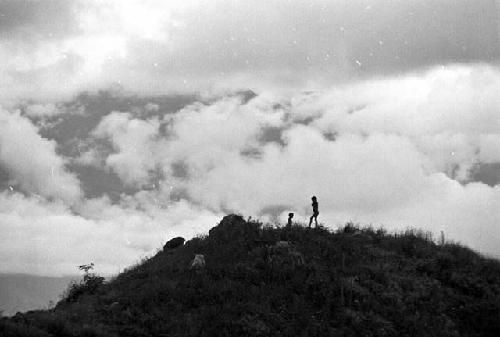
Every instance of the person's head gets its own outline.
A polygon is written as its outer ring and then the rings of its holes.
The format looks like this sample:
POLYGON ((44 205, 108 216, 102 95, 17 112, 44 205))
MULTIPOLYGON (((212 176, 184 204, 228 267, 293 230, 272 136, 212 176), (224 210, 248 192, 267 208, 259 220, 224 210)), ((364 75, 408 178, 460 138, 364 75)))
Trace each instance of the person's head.
POLYGON ((289 218, 293 218, 294 217, 294 213, 289 213, 288 216, 289 218))
POLYGON ((316 196, 312 196, 311 200, 312 199, 314 201, 318 200, 317 199, 316 196))

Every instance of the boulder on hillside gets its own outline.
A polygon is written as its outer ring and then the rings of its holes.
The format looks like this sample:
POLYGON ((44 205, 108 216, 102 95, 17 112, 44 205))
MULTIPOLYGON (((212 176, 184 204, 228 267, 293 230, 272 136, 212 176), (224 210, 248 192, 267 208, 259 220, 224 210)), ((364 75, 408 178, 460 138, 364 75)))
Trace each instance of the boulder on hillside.
POLYGON ((209 237, 212 239, 219 240, 225 242, 240 242, 245 241, 252 242, 260 238, 260 224, 253 222, 249 222, 245 221, 243 217, 235 214, 231 214, 224 217, 218 225, 209 231, 209 237))
POLYGON ((215 229, 224 230, 228 230, 236 228, 234 227, 242 226, 246 224, 246 222, 242 216, 234 214, 230 214, 230 215, 225 216, 216 227, 212 228, 209 232, 209 234, 215 230, 215 229))
POLYGON ((203 254, 196 254, 190 266, 191 269, 201 269, 205 267, 205 259, 203 254))
POLYGON ((116 301, 112 303, 107 307, 107 310, 112 311, 118 311, 120 308, 120 303, 117 301, 116 301))
POLYGON ((288 241, 277 241, 274 246, 276 248, 286 248, 290 247, 290 242, 288 241))
POLYGON ((166 251, 177 248, 178 247, 183 245, 185 241, 185 239, 181 237, 176 237, 172 239, 168 241, 167 241, 163 248, 164 251, 166 251))

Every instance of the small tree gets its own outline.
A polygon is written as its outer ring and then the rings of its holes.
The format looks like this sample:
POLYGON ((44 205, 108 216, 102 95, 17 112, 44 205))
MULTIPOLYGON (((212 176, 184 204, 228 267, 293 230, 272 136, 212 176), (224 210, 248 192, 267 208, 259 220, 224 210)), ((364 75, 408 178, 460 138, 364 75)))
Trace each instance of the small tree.
POLYGON ((445 240, 445 236, 444 231, 441 230, 440 242, 438 243, 442 246, 445 245, 446 241, 445 240))
POLYGON ((94 268, 94 264, 92 261, 90 264, 82 265, 78 266, 79 269, 83 271, 87 275, 91 269, 92 270, 94 268))
POLYGON ((94 267, 94 263, 92 261, 90 264, 86 264, 78 266, 79 270, 83 271, 84 273, 82 281, 79 283, 72 282, 69 286, 63 299, 67 302, 73 302, 77 300, 81 295, 86 294, 91 294, 95 293, 100 286, 104 283, 105 278, 90 272, 94 267))

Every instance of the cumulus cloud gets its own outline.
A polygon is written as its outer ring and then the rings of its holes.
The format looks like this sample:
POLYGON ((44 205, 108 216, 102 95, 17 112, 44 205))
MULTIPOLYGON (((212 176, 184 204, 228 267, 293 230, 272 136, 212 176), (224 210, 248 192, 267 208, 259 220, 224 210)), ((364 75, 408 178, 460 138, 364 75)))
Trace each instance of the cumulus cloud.
POLYGON ((326 114, 312 123, 326 131, 333 132, 341 130, 362 134, 377 132, 402 134, 410 138, 422 153, 426 154, 431 160, 434 169, 450 173, 454 170, 462 173, 457 176, 463 180, 466 179, 469 171, 478 161, 487 162, 483 158, 491 157, 491 161, 497 155, 493 147, 500 123, 498 115, 498 101, 495 97, 500 85, 498 68, 485 67, 448 66, 429 72, 423 76, 411 76, 380 81, 371 81, 343 90, 335 90, 329 94, 311 99, 311 104, 319 110, 330 109, 330 113, 326 114), (361 106, 356 112, 348 109, 361 106), (337 102, 336 106, 331 107, 330 101, 337 102), (347 117, 344 111, 352 111, 347 117))
MULTIPOLYGON (((275 127, 281 124, 282 112, 274 110, 271 105, 275 103, 263 95, 247 105, 242 104, 242 97, 239 95, 223 98, 208 104, 200 103, 190 104, 174 114, 165 114, 162 119, 154 118, 143 120, 127 112, 113 112, 103 118, 91 133, 93 138, 109 140, 115 152, 103 158, 105 166, 117 173, 125 184, 133 186, 143 186, 149 183, 160 174, 172 178, 184 178, 194 175, 200 175, 211 167, 219 165, 227 152, 238 153, 258 146, 258 136, 264 127, 275 127), (188 171, 180 172, 184 166, 188 171)), ((103 154, 93 148, 78 157, 78 163, 96 165, 103 154)))
MULTIPOLYGON (((112 112, 103 119, 93 132, 94 137, 109 138, 116 152, 108 156, 105 161, 106 166, 115 171, 125 184, 135 186, 141 186, 148 183, 150 174, 155 168, 156 161, 149 159, 153 157, 153 152, 156 145, 154 141, 159 131, 159 119, 151 119, 147 121, 136 119, 132 119, 129 113, 112 112)), ((87 160, 89 156, 84 156, 81 160, 87 160)))
MULTIPOLYGON (((109 143, 110 151, 98 146, 89 148, 81 163, 114 172, 123 185, 133 187, 112 200, 106 197, 74 201, 77 189, 70 193, 63 186, 79 186, 64 166, 65 160, 55 154, 55 143, 39 136, 35 127, 17 112, 2 111, 1 153, 2 165, 21 182, 22 189, 57 199, 52 201, 27 197, 9 190, 2 193, 0 229, 3 239, 1 254, 5 261, 14 261, 2 267, 6 271, 33 271, 52 274, 73 272, 75 264, 93 261, 105 272, 115 272, 158 248, 165 239, 178 235, 189 237, 208 230, 225 213, 231 211, 267 220, 283 219, 288 211, 295 211, 298 220, 305 220, 310 212, 309 197, 317 195, 320 203, 320 220, 332 226, 351 220, 385 226, 392 230, 402 230, 408 226, 424 228, 437 234, 443 229, 448 239, 460 241, 484 253, 499 256, 497 244, 500 233, 495 227, 500 201, 499 187, 471 181, 471 165, 498 163, 498 101, 495 94, 500 88, 498 70, 490 67, 466 66, 436 68, 424 74, 359 82, 312 93, 278 94, 274 92, 262 92, 251 98, 240 95, 225 96, 189 104, 175 113, 163 113, 155 109, 155 117, 127 111, 106 114, 89 134, 88 145, 102 140, 109 143), (51 178, 52 165, 57 174, 51 178), (59 179, 55 185, 49 179, 59 179)), ((82 185, 87 188, 95 183, 82 178, 82 185)))
MULTIPOLYGON (((105 159, 119 173, 119 167, 144 181, 154 166, 162 170, 156 192, 167 199, 182 190, 182 197, 217 212, 230 210, 269 219, 283 209, 295 210, 301 216, 307 214, 309 197, 316 194, 320 199, 323 220, 329 223, 340 223, 354 218, 364 222, 381 222, 392 226, 413 225, 436 231, 446 228, 456 238, 473 244, 489 253, 498 254, 491 240, 483 236, 483 241, 470 239, 477 222, 496 237, 492 215, 497 216, 498 188, 478 183, 470 183, 472 170, 476 165, 497 161, 496 142, 500 123, 497 113, 499 106, 495 94, 500 88, 499 73, 495 68, 456 66, 445 68, 437 68, 422 75, 412 75, 395 79, 371 80, 314 93, 299 93, 291 96, 262 93, 247 102, 240 97, 225 97, 210 103, 195 103, 158 121, 134 119, 125 113, 113 114, 103 119, 94 134, 106 134, 117 142, 124 138, 129 145, 116 148, 117 152, 105 159), (472 212, 481 202, 485 203, 484 213, 472 212), (109 158, 136 158, 134 162, 115 160, 110 162, 109 158), (135 146, 141 154, 129 157, 129 153, 135 146), (471 213, 478 217, 474 223, 471 213)), ((125 182, 130 178, 121 175, 125 182)))
POLYGON ((180 235, 189 238, 208 229, 216 223, 220 216, 195 207, 183 201, 160 208, 144 211, 121 205, 113 205, 106 199, 93 199, 80 205, 78 215, 71 211, 65 203, 47 201, 34 198, 29 198, 18 193, 5 191, 0 194, 0 253, 2 259, 2 272, 21 272, 48 275, 74 274, 79 264, 95 262, 97 273, 114 274, 136 262, 142 257, 153 254, 167 238, 180 235))
POLYGON ((10 112, 0 108, 0 166, 8 172, 12 185, 18 186, 27 193, 36 193, 44 197, 62 199, 69 202, 73 202, 80 198, 81 193, 78 179, 65 168, 66 160, 56 154, 56 142, 40 137, 36 127, 26 118, 20 115, 19 111, 10 112))
POLYGON ((45 104, 32 104, 27 106, 25 110, 25 113, 28 117, 33 118, 50 118, 58 115, 63 113, 64 111, 52 103, 49 103, 45 104))
POLYGON ((381 210, 367 214, 357 214, 355 219, 362 222, 382 224, 390 230, 402 230, 405 226, 410 227, 418 226, 424 229, 432 231, 436 235, 442 230, 445 234, 447 240, 459 242, 490 256, 500 258, 500 253, 497 247, 497 243, 500 238, 500 232, 497 227, 497 220, 500 215, 499 209, 500 203, 500 184, 493 187, 480 183, 471 183, 463 185, 442 174, 437 173, 430 176, 424 181, 425 185, 419 190, 420 195, 415 203, 410 203, 403 207, 385 212, 381 210))

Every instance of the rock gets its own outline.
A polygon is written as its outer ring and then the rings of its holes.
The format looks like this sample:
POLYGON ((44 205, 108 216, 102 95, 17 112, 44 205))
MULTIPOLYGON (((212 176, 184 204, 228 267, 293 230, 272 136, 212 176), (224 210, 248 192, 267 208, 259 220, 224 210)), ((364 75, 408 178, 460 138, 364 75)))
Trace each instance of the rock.
POLYGON ((236 226, 241 225, 243 225, 245 222, 244 218, 242 216, 234 214, 231 214, 224 217, 219 224, 218 227, 224 228, 236 226))
POLYGON ((276 248, 286 248, 290 247, 290 242, 288 241, 277 241, 275 245, 273 246, 276 248))
POLYGON ((191 269, 201 269, 205 267, 205 259, 203 254, 196 254, 190 266, 191 269))
POLYGON ((120 304, 118 304, 120 303, 116 301, 112 303, 108 306, 108 309, 111 311, 117 311, 115 310, 119 309, 120 304))
POLYGON ((229 242, 241 244, 253 243, 254 240, 260 240, 260 224, 251 222, 246 222, 242 216, 233 214, 224 217, 218 225, 209 231, 209 236, 211 239, 223 242, 229 242))
POLYGON ((167 241, 163 248, 164 251, 171 250, 183 245, 185 241, 185 239, 181 237, 176 237, 172 239, 168 241, 167 241))

